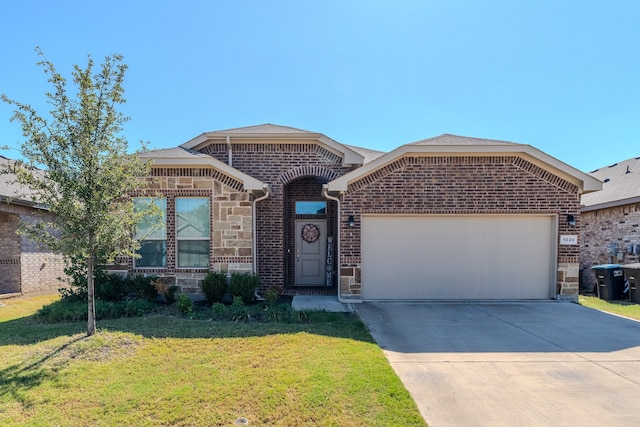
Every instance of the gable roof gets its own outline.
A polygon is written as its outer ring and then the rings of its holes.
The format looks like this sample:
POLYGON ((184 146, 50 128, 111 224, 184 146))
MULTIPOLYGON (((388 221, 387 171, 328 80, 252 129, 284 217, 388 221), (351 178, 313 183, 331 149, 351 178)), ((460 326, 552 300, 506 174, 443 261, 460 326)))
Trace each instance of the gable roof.
POLYGON ((584 207, 581 211, 588 211, 627 204, 640 202, 640 157, 636 157, 607 166, 602 167, 589 173, 593 177, 603 181, 602 191, 596 193, 586 194, 581 197, 581 202, 584 207))
POLYGON ((236 180, 243 183, 245 191, 265 191, 267 185, 261 181, 246 174, 208 155, 182 147, 176 147, 174 148, 162 149, 146 151, 140 154, 140 157, 144 159, 150 159, 152 166, 159 167, 211 167, 236 180))
POLYGON ((323 134, 299 129, 291 127, 283 126, 268 123, 260 125, 223 130, 211 132, 206 132, 193 139, 182 144, 182 148, 196 150, 212 140, 227 140, 249 139, 253 140, 258 139, 263 139, 268 141, 281 140, 305 140, 316 141, 330 150, 338 153, 342 155, 343 165, 363 165, 364 157, 348 146, 341 144, 323 134))
POLYGON ((559 176, 576 185, 581 193, 596 191, 602 189, 602 183, 598 180, 529 145, 520 144, 506 141, 476 138, 448 134, 444 134, 439 136, 418 141, 407 144, 377 158, 361 167, 330 182, 327 185, 329 191, 346 191, 349 184, 373 172, 402 157, 409 155, 420 155, 424 156, 433 155, 516 155, 522 156, 532 163, 559 176))

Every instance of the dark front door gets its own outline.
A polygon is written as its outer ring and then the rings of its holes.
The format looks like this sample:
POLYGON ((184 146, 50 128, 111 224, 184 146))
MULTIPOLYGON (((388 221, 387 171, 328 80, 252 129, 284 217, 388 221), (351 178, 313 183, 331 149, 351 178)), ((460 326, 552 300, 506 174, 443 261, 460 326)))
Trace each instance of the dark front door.
POLYGON ((326 220, 296 220, 295 225, 295 286, 325 286, 327 247, 327 229, 326 220))

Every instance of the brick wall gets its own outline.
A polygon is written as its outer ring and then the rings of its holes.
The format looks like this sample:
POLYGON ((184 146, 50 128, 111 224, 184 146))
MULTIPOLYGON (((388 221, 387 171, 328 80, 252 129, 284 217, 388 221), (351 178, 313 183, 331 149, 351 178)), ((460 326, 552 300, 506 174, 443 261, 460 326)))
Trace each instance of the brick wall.
POLYGON ((45 213, 25 206, 2 204, 0 216, 0 242, 2 250, 0 257, 0 293, 25 293, 46 290, 56 290, 64 284, 58 278, 64 278, 64 261, 62 256, 54 253, 45 247, 17 234, 19 222, 35 223, 42 220, 45 213))
POLYGON ((640 262, 640 258, 627 250, 628 244, 640 244, 640 203, 635 203, 614 207, 584 212, 581 215, 582 222, 581 233, 581 248, 580 267, 583 272, 582 288, 588 290, 592 289, 596 282, 591 266, 610 263, 623 264, 640 262), (612 255, 607 252, 608 246, 612 243, 617 244, 618 252, 612 255))
POLYGON ((0 248, 2 248, 0 255, 0 294, 15 293, 21 292, 20 263, 20 238, 16 233, 19 223, 19 216, 16 214, 0 213, 0 248))
MULTIPOLYGON (((363 214, 559 214, 558 234, 579 234, 580 220, 578 188, 572 184, 516 156, 433 156, 415 157, 407 156, 351 184, 342 199, 340 224, 341 230, 341 293, 345 295, 356 295, 360 293, 361 262, 360 231, 360 219, 363 214), (575 215, 577 226, 569 228, 565 219, 567 214, 575 215), (346 224, 349 215, 353 215, 357 226, 349 228, 346 224)), ((577 296, 578 280, 579 246, 558 246, 558 295, 577 296)))
MULTIPOLYGON (((352 170, 341 165, 342 159, 339 155, 317 144, 304 141, 272 141, 266 140, 248 141, 232 144, 232 166, 237 169, 268 184, 272 191, 272 196, 256 205, 257 229, 258 274, 261 280, 261 289, 265 289, 273 285, 281 287, 286 283, 291 284, 291 266, 284 267, 287 262, 285 243, 285 231, 290 227, 291 220, 284 217, 292 214, 291 209, 285 207, 285 187, 301 179, 313 178, 313 187, 301 195, 299 189, 293 190, 290 197, 302 197, 323 200, 320 184, 336 178, 352 170)), ((228 161, 228 149, 226 144, 213 143, 200 149, 201 152, 208 154, 224 162, 228 161)))

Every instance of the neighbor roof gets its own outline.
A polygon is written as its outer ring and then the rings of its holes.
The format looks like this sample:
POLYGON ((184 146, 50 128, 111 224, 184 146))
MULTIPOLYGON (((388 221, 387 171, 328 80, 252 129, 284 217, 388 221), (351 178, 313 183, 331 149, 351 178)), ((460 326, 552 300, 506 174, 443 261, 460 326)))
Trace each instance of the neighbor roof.
POLYGON ((181 147, 188 149, 197 149, 211 140, 225 140, 250 139, 280 140, 285 139, 311 140, 319 142, 331 151, 342 154, 343 162, 344 165, 359 165, 363 164, 364 159, 362 155, 344 144, 339 143, 323 134, 295 128, 267 123, 260 125, 230 129, 204 133, 193 139, 182 144, 181 147))
MULTIPOLYGON (((0 173, 0 201, 5 202, 30 206, 38 208, 42 208, 42 206, 38 206, 35 201, 35 195, 31 190, 15 182, 16 178, 15 174, 9 172, 10 168, 14 166, 17 162, 15 160, 9 159, 3 156, 0 156, 0 171, 5 171, 8 173, 0 173)), ((43 173, 45 171, 37 170, 43 173)))
POLYGON ((594 171, 590 172, 591 176, 604 182, 602 191, 590 194, 586 194, 581 197, 581 202, 583 206, 583 211, 588 211, 627 204, 640 202, 640 157, 636 157, 607 166, 602 167, 594 171))
POLYGON ((267 185, 261 181, 246 174, 208 155, 182 147, 175 147, 166 149, 152 150, 141 153, 139 157, 150 159, 153 166, 175 167, 198 166, 211 167, 243 183, 245 191, 266 191, 267 185))
POLYGON ((509 155, 518 154, 534 164, 559 176, 578 186, 580 194, 602 189, 602 183, 598 180, 529 145, 497 140, 476 138, 448 134, 444 134, 439 136, 410 143, 402 146, 377 158, 361 167, 330 182, 327 185, 329 191, 346 191, 349 184, 369 174, 406 155, 464 155, 468 154, 479 155, 509 155))

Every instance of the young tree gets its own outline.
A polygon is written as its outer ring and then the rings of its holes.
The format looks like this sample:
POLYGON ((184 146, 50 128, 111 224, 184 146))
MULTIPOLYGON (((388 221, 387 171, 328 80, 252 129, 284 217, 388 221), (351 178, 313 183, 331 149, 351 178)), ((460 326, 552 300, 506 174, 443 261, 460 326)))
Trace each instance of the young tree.
POLYGON ((137 154, 128 154, 128 142, 121 133, 124 125, 129 119, 115 108, 125 103, 123 81, 127 67, 120 55, 107 56, 99 69, 94 74, 94 63, 90 55, 85 69, 74 64, 72 84, 77 93, 70 95, 66 80, 37 47, 36 52, 42 59, 39 63, 54 90, 46 93, 47 102, 53 107, 48 116, 41 115, 29 105, 13 100, 2 94, 0 99, 16 107, 11 120, 20 123, 25 139, 20 148, 24 161, 19 162, 14 171, 17 182, 29 189, 35 202, 47 207, 53 219, 21 224, 21 233, 63 255, 68 260, 86 260, 88 288, 88 315, 87 334, 92 336, 96 332, 94 268, 101 263, 110 262, 117 255, 134 256, 138 245, 133 236, 135 227, 148 212, 135 210, 132 199, 126 196, 143 185, 141 177, 149 174, 149 165, 141 160, 137 154))

